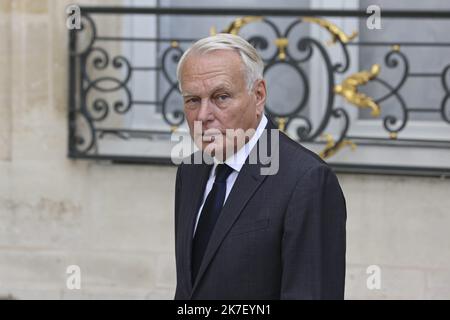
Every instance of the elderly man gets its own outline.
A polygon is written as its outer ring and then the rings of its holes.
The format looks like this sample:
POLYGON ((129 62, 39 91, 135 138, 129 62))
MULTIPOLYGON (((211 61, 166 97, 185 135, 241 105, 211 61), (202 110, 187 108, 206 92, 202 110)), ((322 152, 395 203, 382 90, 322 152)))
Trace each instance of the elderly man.
POLYGON ((242 38, 226 33, 198 40, 180 59, 177 74, 184 103, 184 110, 192 138, 202 154, 210 155, 214 163, 192 163, 195 154, 177 168, 175 207, 175 230, 177 283, 175 299, 342 299, 344 295, 346 234, 346 213, 345 200, 336 176, 320 158, 277 130, 265 114, 266 86, 263 76, 263 62, 254 48, 242 38), (270 155, 276 154, 277 172, 262 174, 263 164, 258 150, 268 146, 262 142, 269 131, 277 133, 276 145, 270 144, 270 155), (233 136, 227 134, 230 130, 237 133, 233 136))

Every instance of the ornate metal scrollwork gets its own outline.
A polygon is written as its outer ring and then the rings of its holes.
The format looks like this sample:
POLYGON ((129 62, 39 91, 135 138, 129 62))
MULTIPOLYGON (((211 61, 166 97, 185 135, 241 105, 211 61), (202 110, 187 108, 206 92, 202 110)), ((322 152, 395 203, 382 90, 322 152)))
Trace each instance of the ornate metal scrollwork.
POLYGON ((358 91, 358 87, 367 83, 372 80, 376 78, 380 72, 380 67, 378 64, 374 64, 370 70, 366 70, 353 74, 349 76, 340 84, 335 86, 334 92, 342 96, 350 103, 354 105, 359 108, 370 108, 372 116, 377 117, 380 115, 380 106, 370 97, 358 91))
POLYGON ((264 18, 260 17, 254 16, 246 16, 248 17, 239 18, 233 21, 223 32, 224 33, 229 33, 235 35, 237 35, 242 27, 248 24, 253 22, 260 21, 264 18))
POLYGON ((353 31, 351 35, 348 35, 344 32, 337 26, 331 22, 325 19, 317 17, 302 17, 301 19, 306 22, 314 23, 320 26, 326 30, 332 35, 332 39, 328 42, 329 45, 336 44, 338 41, 344 44, 346 44, 358 36, 358 32, 357 31, 353 31))
POLYGON ((446 93, 442 100, 440 110, 441 115, 443 120, 450 124, 450 71, 450 65, 447 65, 444 69, 442 73, 441 78, 442 85, 446 93))
POLYGON ((277 47, 279 52, 278 59, 282 61, 286 59, 286 49, 289 43, 288 39, 286 38, 279 38, 275 40, 275 44, 277 47))
MULTIPOLYGON (((361 44, 354 41, 359 34, 355 31, 349 34, 330 21, 321 17, 303 16, 281 25, 266 16, 245 16, 233 20, 222 32, 242 34, 243 30, 256 32, 244 37, 260 52, 265 64, 265 74, 287 67, 296 77, 290 84, 296 85, 297 97, 290 97, 290 107, 288 111, 270 103, 266 104, 266 111, 277 123, 280 130, 284 131, 299 142, 325 143, 324 149, 318 154, 324 158, 329 158, 347 146, 356 147, 349 136, 351 120, 344 106, 336 106, 336 96, 341 96, 348 103, 358 108, 371 110, 371 116, 380 118, 379 127, 388 135, 384 139, 390 143, 389 139, 400 139, 402 130, 408 125, 411 113, 415 111, 408 107, 401 91, 410 77, 419 75, 410 72, 410 63, 401 43, 387 45, 384 57, 369 69, 348 74, 352 61, 348 46, 361 44), (320 84, 324 97, 319 105, 312 105, 311 92, 318 84, 312 79, 308 68, 313 59, 315 64, 320 64, 326 80, 320 84), (325 35, 325 40, 299 32, 304 25, 317 25, 325 35), (380 87, 383 93, 377 97, 359 91, 363 85, 380 87), (326 45, 336 45, 341 54, 336 61, 330 56, 333 49, 326 45), (267 30, 263 32, 245 28, 251 24, 257 24, 267 30), (387 71, 397 74, 396 81, 383 77, 387 71), (337 76, 342 76, 343 82, 336 83, 337 76), (318 112, 312 117, 310 111, 314 109, 318 112), (391 104, 386 108, 388 99, 391 104)), ((71 154, 77 156, 95 155, 98 150, 98 141, 106 135, 114 135, 122 140, 145 134, 119 128, 103 128, 111 117, 119 118, 128 113, 138 103, 133 96, 130 80, 138 68, 125 55, 113 53, 104 46, 98 33, 95 18, 82 10, 82 30, 70 32, 71 45, 70 53, 71 73, 69 123, 69 141, 71 154)), ((156 70, 164 86, 154 104, 165 130, 155 130, 157 134, 174 132, 184 124, 185 118, 181 108, 173 108, 173 99, 179 96, 178 83, 173 71, 184 51, 184 43, 189 43, 196 39, 167 39, 147 40, 161 43, 156 70)), ((434 77, 440 79, 444 94, 435 112, 445 124, 450 124, 450 64, 434 77)), ((214 35, 217 30, 213 27, 210 31, 214 35)), ((280 72, 279 78, 287 74, 280 72)), ((129 37, 125 41, 134 41, 129 37)))
POLYGON ((346 146, 350 146, 353 150, 356 149, 356 144, 350 140, 346 139, 344 139, 340 142, 336 142, 331 134, 323 134, 323 138, 325 139, 326 143, 324 150, 322 150, 319 154, 320 157, 324 159, 328 158, 336 154, 338 151, 346 146))

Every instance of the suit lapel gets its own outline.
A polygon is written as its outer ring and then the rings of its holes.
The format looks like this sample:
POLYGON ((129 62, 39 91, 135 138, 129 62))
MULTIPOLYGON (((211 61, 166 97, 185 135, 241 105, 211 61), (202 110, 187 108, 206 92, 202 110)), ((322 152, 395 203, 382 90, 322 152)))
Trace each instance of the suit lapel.
POLYGON ((192 292, 191 261, 192 245, 193 235, 197 212, 203 197, 204 191, 212 165, 204 164, 193 165, 191 180, 193 185, 188 195, 186 192, 185 195, 188 199, 187 202, 188 203, 185 216, 187 220, 181 225, 184 226, 183 237, 185 259, 183 259, 184 263, 184 279, 186 279, 188 292, 192 292))

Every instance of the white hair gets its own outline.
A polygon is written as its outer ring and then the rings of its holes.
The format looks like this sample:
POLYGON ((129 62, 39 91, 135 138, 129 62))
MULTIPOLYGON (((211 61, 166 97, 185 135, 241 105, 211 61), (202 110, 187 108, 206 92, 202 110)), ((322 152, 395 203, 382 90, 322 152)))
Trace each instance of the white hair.
POLYGON ((264 64, 260 56, 254 47, 244 39, 235 35, 225 33, 221 33, 216 35, 204 38, 199 40, 190 47, 181 57, 177 67, 177 76, 180 92, 181 90, 181 70, 186 59, 191 53, 202 54, 217 50, 234 50, 240 55, 244 69, 248 90, 251 90, 255 81, 263 79, 264 64))

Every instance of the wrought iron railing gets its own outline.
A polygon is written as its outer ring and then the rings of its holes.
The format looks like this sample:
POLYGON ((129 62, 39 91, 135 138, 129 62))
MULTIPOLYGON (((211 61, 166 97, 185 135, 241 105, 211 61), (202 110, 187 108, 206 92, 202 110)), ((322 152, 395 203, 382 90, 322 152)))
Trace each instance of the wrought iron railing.
MULTIPOLYGON (((103 35, 98 32, 97 18, 101 16, 122 17, 132 15, 167 16, 189 16, 195 21, 199 17, 230 17, 227 25, 218 31, 238 34, 251 25, 259 26, 246 38, 263 54, 266 74, 281 66, 293 71, 299 85, 295 89, 298 98, 287 111, 267 102, 266 112, 278 125, 294 139, 311 147, 338 169, 349 171, 368 171, 423 172, 443 174, 450 172, 450 164, 428 162, 421 166, 409 165, 407 161, 391 164, 382 162, 332 161, 346 146, 391 147, 391 154, 398 148, 424 148, 444 151, 444 159, 450 149, 450 134, 445 139, 447 126, 450 130, 450 58, 444 62, 441 71, 416 72, 403 48, 428 48, 431 56, 436 49, 450 49, 450 41, 364 41, 358 40, 357 33, 331 22, 330 18, 335 17, 364 19, 369 15, 363 11, 212 9, 84 7, 82 11, 83 29, 70 31, 69 114, 69 157, 81 159, 99 159, 119 162, 170 163, 170 153, 152 152, 164 145, 170 146, 169 136, 178 131, 186 134, 182 105, 175 102, 179 95, 174 66, 186 48, 204 34, 187 37, 163 37, 157 27, 155 37, 137 37, 133 35, 103 35), (425 82, 431 79, 439 79, 442 91, 439 105, 434 107, 409 106, 401 92, 411 78, 425 82), (154 53, 157 65, 135 66, 133 59, 122 54, 120 45, 112 49, 104 44, 119 44, 142 42, 159 44, 154 53), (134 96, 130 79, 138 72, 153 72, 156 76, 155 91, 155 101, 141 101, 134 96), (443 136, 413 134, 407 133, 412 114, 434 114, 434 124, 439 123, 443 136), (353 63, 351 50, 364 47, 384 48, 378 62, 363 70, 353 63), (152 108, 157 117, 145 128, 126 127, 122 118, 138 107, 152 108), (371 124, 369 132, 365 132, 364 128, 351 132, 354 122, 363 114, 378 120, 376 125, 371 124), (319 86, 324 95, 322 106, 312 105, 314 86, 319 86), (378 97, 363 92, 363 86, 370 83, 384 90, 378 97), (316 37, 308 33, 299 34, 298 27, 305 26, 318 29, 321 35, 316 37), (134 153, 133 141, 145 141, 139 145, 144 152, 134 153), (383 75, 385 70, 397 72, 396 81, 383 75), (322 79, 313 79, 318 70, 323 70, 322 79), (109 139, 108 147, 100 146, 104 139, 109 139), (258 33, 258 28, 265 27, 265 34, 258 33), (273 35, 271 40, 267 35, 268 29, 273 35), (121 141, 120 146, 114 146, 114 141, 121 141), (370 116, 358 109, 370 111, 370 116), (390 100, 389 108, 384 105, 390 100)), ((390 19, 401 18, 450 20, 450 12, 384 11, 381 17, 390 19)), ((208 33, 217 32, 213 27, 208 33)))

